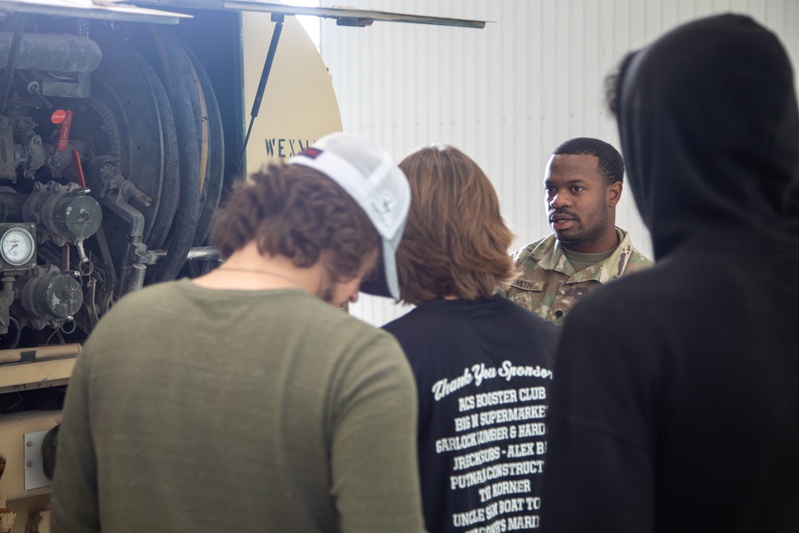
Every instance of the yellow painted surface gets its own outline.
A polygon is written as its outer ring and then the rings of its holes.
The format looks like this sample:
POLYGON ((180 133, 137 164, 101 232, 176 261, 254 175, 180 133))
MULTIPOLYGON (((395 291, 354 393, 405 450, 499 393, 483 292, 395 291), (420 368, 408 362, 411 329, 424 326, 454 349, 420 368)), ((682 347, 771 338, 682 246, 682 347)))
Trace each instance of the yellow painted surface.
POLYGON ((0 393, 4 393, 66 384, 75 364, 76 357, 48 360, 14 364, 0 365, 0 393))
POLYGON ((61 411, 26 411, 21 413, 0 415, 0 451, 6 458, 6 465, 4 473, 0 481, 0 489, 6 494, 8 507, 14 509, 14 500, 22 499, 49 493, 49 486, 26 491, 24 480, 26 465, 24 454, 25 450, 25 434, 49 430, 61 421, 61 411))
MULTIPOLYGON (((266 162, 288 159, 322 136, 342 129, 341 119, 330 75, 312 41, 295 17, 289 16, 285 20, 259 113, 255 120, 247 150, 247 173, 258 171, 266 162)), ((249 126, 250 115, 275 25, 266 13, 243 13, 243 21, 245 106, 245 118, 249 126)))
MULTIPOLYGON (((9 504, 17 514, 14 526, 10 533, 29 533, 28 524, 29 526, 30 517, 38 512, 50 509, 49 498, 49 493, 11 501, 9 504)), ((50 529, 43 529, 41 533, 49 533, 50 529)))
MULTIPOLYGON (((269 161, 286 160, 325 134, 342 130, 341 120, 330 76, 314 44, 294 17, 286 17, 277 52, 258 116, 251 135, 247 152, 248 171, 253 172, 269 161)), ((0 485, 8 500, 7 506, 18 513, 12 533, 24 533, 31 514, 49 508, 49 486, 25 491, 25 434, 48 430, 60 422, 60 411, 29 411, 21 413, 0 416, 0 453, 6 457, 7 463, 0 485)), ((245 118, 248 126, 250 113, 275 25, 268 14, 245 13, 243 17, 245 118)), ((15 364, 0 364, 0 393, 4 393, 67 384, 75 364, 76 357, 15 364)))
MULTIPOLYGON (((25 460, 25 434, 50 430, 61 421, 61 411, 52 411, 27 411, 19 413, 0 415, 0 452, 6 459, 6 466, 0 482, 0 490, 7 500, 6 506, 17 514, 12 533, 26 533, 30 515, 49 508, 49 486, 25 491, 25 471, 28 467, 25 460)), ((0 392, 4 393, 66 384, 76 363, 76 357, 15 364, 0 365, 0 392)))

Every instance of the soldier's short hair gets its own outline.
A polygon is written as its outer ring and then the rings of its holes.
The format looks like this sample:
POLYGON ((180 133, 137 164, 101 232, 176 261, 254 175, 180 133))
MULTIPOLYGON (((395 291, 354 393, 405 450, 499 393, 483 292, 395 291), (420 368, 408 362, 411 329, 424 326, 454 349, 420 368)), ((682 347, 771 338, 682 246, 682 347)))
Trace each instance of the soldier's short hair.
POLYGON ((408 178, 412 193, 411 206, 403 237, 397 255, 401 299, 406 303, 419 304, 447 295, 468 299, 491 296, 500 288, 507 288, 514 274, 513 262, 507 251, 514 237, 500 214, 499 203, 496 193, 489 179, 474 161, 458 149, 447 145, 429 145, 407 155, 399 165, 408 178))
POLYGON ((608 143, 595 138, 585 137, 578 137, 566 141, 560 144, 552 153, 552 155, 592 155, 598 157, 598 163, 597 167, 599 171, 605 178, 608 185, 617 182, 623 182, 624 170, 624 162, 622 157, 618 150, 608 143))
POLYGON ((331 179, 307 166, 272 163, 265 169, 253 174, 250 180, 236 188, 215 221, 210 239, 224 259, 254 240, 261 255, 281 255, 291 260, 294 265, 301 268, 311 267, 318 262, 325 251, 325 267, 332 280, 339 282, 351 280, 361 273, 363 265, 374 258, 380 246, 380 238, 368 216, 344 189, 331 179))

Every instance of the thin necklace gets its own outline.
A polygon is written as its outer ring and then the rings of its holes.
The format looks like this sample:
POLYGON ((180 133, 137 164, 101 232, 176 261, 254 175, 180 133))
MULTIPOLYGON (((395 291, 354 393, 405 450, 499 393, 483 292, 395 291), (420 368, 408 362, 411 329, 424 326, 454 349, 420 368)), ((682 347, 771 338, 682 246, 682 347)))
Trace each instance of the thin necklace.
POLYGON ((306 290, 304 286, 299 282, 295 279, 289 276, 279 273, 271 271, 260 269, 248 269, 244 268, 224 267, 219 267, 217 270, 254 273, 259 274, 266 275, 274 277, 283 279, 290 282, 302 290, 306 290))

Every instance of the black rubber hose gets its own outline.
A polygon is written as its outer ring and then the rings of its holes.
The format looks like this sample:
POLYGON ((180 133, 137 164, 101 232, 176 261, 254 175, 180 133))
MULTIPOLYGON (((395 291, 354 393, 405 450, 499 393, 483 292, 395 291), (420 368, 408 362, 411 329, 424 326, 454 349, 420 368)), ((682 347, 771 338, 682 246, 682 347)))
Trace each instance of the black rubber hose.
POLYGON ((18 54, 25 27, 27 20, 27 15, 24 13, 17 14, 15 33, 11 34, 8 45, 9 50, 6 55, 6 59, 2 77, 0 84, 0 114, 5 114, 7 104, 14 74, 17 67, 18 54))
MULTIPOLYGON (((93 37, 100 46, 103 56, 100 66, 92 75, 92 96, 103 103, 114 117, 119 146, 109 146, 107 134, 95 118, 75 115, 72 126, 73 138, 89 141, 95 149, 93 156, 110 154, 119 157, 122 175, 135 183, 138 189, 154 199, 150 207, 133 204, 145 217, 144 241, 149 249, 160 249, 165 242, 176 212, 179 196, 180 169, 175 124, 171 107, 165 89, 151 66, 124 38, 106 25, 93 26, 93 37)), ((117 227, 116 219, 112 218, 103 224, 119 266, 126 261, 124 244, 127 230, 117 227)))
POLYGON ((207 122, 208 136, 204 149, 207 157, 206 174, 203 184, 201 205, 193 245, 200 246, 205 245, 214 214, 220 202, 224 183, 224 153, 225 147, 223 125, 218 102, 211 81, 202 65, 195 55, 184 43, 184 49, 192 63, 201 88, 205 103, 205 115, 203 119, 207 122))
POLYGON ((176 127, 178 151, 180 160, 180 196, 177 213, 165 245, 167 254, 155 269, 155 282, 174 280, 182 268, 193 242, 198 220, 201 190, 199 170, 200 160, 195 122, 195 109, 199 109, 198 94, 189 86, 193 73, 193 67, 178 38, 167 31, 155 30, 153 34, 159 49, 167 60, 156 71, 160 73, 168 92, 171 90, 170 98, 176 127))
POLYGON ((155 101, 162 128, 162 178, 158 209, 149 235, 145 234, 145 243, 149 249, 159 249, 163 247, 178 211, 180 195, 180 180, 181 170, 180 151, 178 143, 177 126, 167 93, 149 63, 142 57, 137 54, 144 75, 144 79, 148 82, 155 101))

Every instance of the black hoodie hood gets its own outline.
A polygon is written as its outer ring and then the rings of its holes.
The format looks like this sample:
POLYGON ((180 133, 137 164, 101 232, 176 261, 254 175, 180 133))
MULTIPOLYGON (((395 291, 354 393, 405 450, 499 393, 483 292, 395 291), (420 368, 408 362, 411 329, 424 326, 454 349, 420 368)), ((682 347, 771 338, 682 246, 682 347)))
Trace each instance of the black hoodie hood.
POLYGON ((617 83, 617 119, 629 180, 639 212, 652 237, 655 257, 660 260, 682 242, 701 234, 750 232, 772 240, 799 239, 799 116, 792 69, 786 53, 776 36, 746 16, 724 15, 702 19, 680 26, 631 56, 621 69, 617 83))

